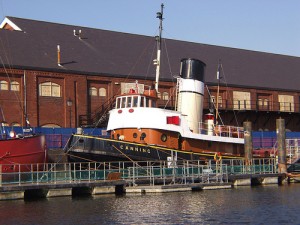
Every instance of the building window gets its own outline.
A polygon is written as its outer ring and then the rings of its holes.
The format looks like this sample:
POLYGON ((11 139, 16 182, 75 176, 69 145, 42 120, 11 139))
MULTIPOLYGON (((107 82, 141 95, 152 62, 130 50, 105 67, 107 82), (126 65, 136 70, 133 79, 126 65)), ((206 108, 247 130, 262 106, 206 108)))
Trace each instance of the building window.
POLYGON ((16 122, 12 122, 12 124, 11 125, 15 127, 20 127, 22 125, 20 123, 16 122))
POLYGON ((250 92, 247 92, 233 91, 233 102, 234 106, 233 107, 234 109, 243 110, 249 110, 251 109, 251 105, 250 92))
POLYGON ((0 82, 0 90, 8 90, 8 82, 3 80, 1 81, 0 82))
POLYGON ((144 84, 140 84, 136 82, 134 83, 121 83, 121 92, 122 94, 126 93, 130 93, 132 91, 136 91, 134 92, 138 93, 142 94, 144 91, 144 84))
POLYGON ((162 100, 169 100, 169 96, 168 92, 163 92, 162 96, 162 100))
POLYGON ((100 88, 99 91, 99 96, 104 97, 106 96, 106 89, 104 88, 100 88))
POLYGON ((20 84, 18 82, 14 81, 12 81, 10 85, 10 90, 13 91, 19 91, 20 89, 20 84))
POLYGON ((269 100, 268 99, 260 98, 258 100, 258 106, 259 110, 269 110, 269 100))
POLYGON ((44 82, 39 85, 39 95, 42 96, 59 97, 61 97, 61 89, 60 85, 57 84, 52 82, 44 82))
POLYGON ((94 87, 90 87, 89 90, 89 95, 92 96, 97 96, 97 89, 94 87))
POLYGON ((290 95, 278 95, 279 105, 280 109, 278 110, 282 111, 289 112, 294 112, 294 97, 290 95))
POLYGON ((159 92, 158 91, 157 96, 160 100, 161 98, 161 93, 159 92))
MULTIPOLYGON (((210 98, 210 102, 211 106, 216 107, 217 101, 216 103, 216 98, 213 94, 210 98)), ((221 108, 223 107, 222 103, 223 99, 222 101, 222 97, 223 96, 219 95, 218 102, 218 107, 221 108)))

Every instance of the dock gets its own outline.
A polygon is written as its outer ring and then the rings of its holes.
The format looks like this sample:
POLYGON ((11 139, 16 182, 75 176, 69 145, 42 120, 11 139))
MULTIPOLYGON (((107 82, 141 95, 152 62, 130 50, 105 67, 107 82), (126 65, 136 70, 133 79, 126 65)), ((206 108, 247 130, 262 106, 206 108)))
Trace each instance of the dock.
MULTIPOLYGON (((112 194, 135 194, 160 193, 186 191, 199 191, 208 190, 227 189, 239 186, 266 185, 271 184, 281 184, 288 181, 286 174, 281 174, 276 171, 276 163, 274 159, 259 159, 253 161, 250 165, 246 165, 243 160, 223 160, 217 163, 213 160, 207 162, 199 161, 181 161, 171 162, 165 161, 143 162, 127 162, 77 163, 47 164, 43 165, 43 169, 35 170, 21 171, 24 165, 12 173, 0 173, 0 200, 24 199, 37 197, 46 198, 65 196, 112 194)), ((33 166, 31 165, 26 168, 40 168, 40 166, 33 166)))

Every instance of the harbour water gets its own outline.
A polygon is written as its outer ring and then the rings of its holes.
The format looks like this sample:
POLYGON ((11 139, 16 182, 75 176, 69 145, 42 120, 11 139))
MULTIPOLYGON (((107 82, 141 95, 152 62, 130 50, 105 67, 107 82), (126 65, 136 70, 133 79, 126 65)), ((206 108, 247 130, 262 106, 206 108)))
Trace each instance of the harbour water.
POLYGON ((193 192, 180 192, 156 194, 128 194, 119 196, 111 195, 99 195, 95 197, 88 196, 84 197, 61 197, 45 199, 2 201, 0 203, 0 217, 2 225, 19 224, 25 225, 30 224, 115 224, 300 224, 300 215, 299 211, 300 201, 300 184, 285 184, 280 186, 276 185, 259 186, 251 187, 239 187, 231 189, 213 190, 208 190, 193 192))

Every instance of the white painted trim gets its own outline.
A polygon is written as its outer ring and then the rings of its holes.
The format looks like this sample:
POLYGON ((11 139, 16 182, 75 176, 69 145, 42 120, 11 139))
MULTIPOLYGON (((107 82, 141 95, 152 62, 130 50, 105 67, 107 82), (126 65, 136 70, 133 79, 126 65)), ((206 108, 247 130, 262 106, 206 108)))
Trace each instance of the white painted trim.
POLYGON ((18 31, 22 31, 18 26, 6 17, 2 22, 0 25, 0 29, 3 29, 6 24, 10 25, 13 29, 18 31))

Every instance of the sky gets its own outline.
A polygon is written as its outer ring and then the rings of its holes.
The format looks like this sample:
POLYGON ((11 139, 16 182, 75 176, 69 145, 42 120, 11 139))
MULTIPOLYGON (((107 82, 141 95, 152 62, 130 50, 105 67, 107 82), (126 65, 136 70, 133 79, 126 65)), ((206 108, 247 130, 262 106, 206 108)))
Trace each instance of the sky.
POLYGON ((1 20, 6 16, 10 16, 45 21, 114 31, 151 36, 157 35, 159 22, 156 18, 156 12, 160 11, 161 4, 164 3, 163 37, 191 42, 259 51, 300 57, 300 0, 88 0, 84 1, 74 0, 0 0, 0 16, 1 20))

